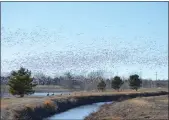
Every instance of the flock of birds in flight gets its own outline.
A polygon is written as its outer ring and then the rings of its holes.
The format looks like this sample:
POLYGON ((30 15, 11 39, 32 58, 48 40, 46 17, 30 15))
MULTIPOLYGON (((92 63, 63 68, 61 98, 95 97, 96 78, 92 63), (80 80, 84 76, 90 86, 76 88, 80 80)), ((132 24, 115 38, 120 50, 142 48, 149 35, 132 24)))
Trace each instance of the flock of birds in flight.
MULTIPOLYGON (((21 65, 28 66, 28 68, 32 68, 40 70, 54 69, 63 70, 71 68, 69 69, 77 69, 82 68, 86 69, 91 68, 95 68, 99 66, 99 65, 104 66, 108 63, 110 63, 110 66, 115 67, 120 64, 130 65, 134 64, 138 65, 138 64, 142 66, 143 65, 152 69, 157 66, 159 67, 168 65, 167 64, 168 59, 166 55, 162 56, 161 52, 160 54, 160 48, 161 47, 157 48, 154 47, 157 43, 149 38, 149 39, 148 43, 138 44, 137 43, 134 45, 126 42, 124 47, 119 48, 123 43, 125 41, 119 41, 119 47, 116 45, 112 46, 112 49, 107 49, 105 45, 103 49, 98 50, 94 48, 89 51, 83 49, 75 52, 70 50, 70 51, 65 52, 61 51, 48 52, 40 54, 32 54, 32 51, 29 52, 29 48, 27 48, 27 52, 28 54, 18 59, 8 60, 4 60, 3 64, 8 64, 11 68, 17 65, 21 65), (153 54, 150 53, 155 53, 153 54)), ((48 46, 49 43, 56 44, 56 49, 58 44, 54 43, 59 40, 68 39, 70 38, 64 36, 62 33, 63 33, 63 29, 61 29, 57 31, 51 31, 47 29, 38 27, 37 25, 37 27, 31 31, 26 31, 22 29, 13 30, 7 29, 3 27, 1 29, 1 42, 2 46, 12 47, 17 45, 18 46, 23 46, 21 45, 26 44, 30 47, 34 46, 34 44, 39 44, 43 43, 43 45, 48 46)), ((85 36, 85 33, 81 32, 82 33, 77 33, 74 35, 79 36, 85 36)), ((144 40, 147 38, 142 37, 137 37, 136 39, 144 40)), ((105 41, 104 37, 96 38, 98 39, 102 39, 102 41, 105 41)), ((106 28, 112 26, 105 26, 106 28)), ((114 39, 119 39, 116 37, 114 37, 114 39)), ((33 52, 36 53, 36 51, 33 52)), ((72 47, 74 46, 69 46, 72 47)))

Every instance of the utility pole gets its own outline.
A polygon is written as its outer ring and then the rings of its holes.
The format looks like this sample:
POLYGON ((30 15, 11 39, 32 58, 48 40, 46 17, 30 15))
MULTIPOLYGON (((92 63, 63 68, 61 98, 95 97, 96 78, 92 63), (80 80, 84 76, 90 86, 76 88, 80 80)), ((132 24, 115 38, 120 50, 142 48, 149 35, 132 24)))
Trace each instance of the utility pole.
POLYGON ((155 86, 156 88, 157 77, 157 73, 156 71, 156 77, 155 86))

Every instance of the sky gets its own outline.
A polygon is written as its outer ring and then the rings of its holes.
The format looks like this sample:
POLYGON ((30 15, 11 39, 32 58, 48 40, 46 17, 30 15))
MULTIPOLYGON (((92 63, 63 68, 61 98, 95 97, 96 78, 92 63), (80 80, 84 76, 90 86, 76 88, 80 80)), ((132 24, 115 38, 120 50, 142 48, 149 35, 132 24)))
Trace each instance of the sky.
POLYGON ((22 66, 32 71, 33 74, 42 73, 42 72, 47 75, 57 75, 69 71, 78 74, 86 74, 92 71, 100 70, 104 71, 104 76, 108 77, 112 77, 116 75, 127 77, 132 74, 138 73, 143 78, 156 79, 156 71, 158 79, 168 79, 168 2, 2 2, 1 5, 1 73, 4 74, 18 69, 22 66))

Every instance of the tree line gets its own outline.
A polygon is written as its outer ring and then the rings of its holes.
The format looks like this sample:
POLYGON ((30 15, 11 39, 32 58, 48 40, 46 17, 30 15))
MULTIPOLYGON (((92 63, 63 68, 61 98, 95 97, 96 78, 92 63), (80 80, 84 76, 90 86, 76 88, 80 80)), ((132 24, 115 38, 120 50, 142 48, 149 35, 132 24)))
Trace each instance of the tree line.
POLYGON ((64 76, 56 77, 52 78, 48 76, 41 74, 37 76, 33 77, 32 78, 31 71, 22 67, 19 70, 11 72, 10 76, 8 76, 9 80, 7 83, 8 86, 9 84, 9 92, 13 95, 20 95, 20 97, 23 97, 26 93, 27 95, 35 93, 34 92, 33 87, 35 87, 40 84, 43 85, 58 85, 63 86, 66 88, 72 89, 76 89, 78 85, 79 89, 84 90, 92 90, 97 89, 103 91, 107 88, 112 88, 118 91, 123 86, 125 86, 125 83, 128 83, 130 89, 133 89, 137 91, 143 84, 144 83, 142 79, 140 79, 139 75, 135 74, 129 76, 129 78, 124 80, 119 76, 115 76, 114 78, 108 79, 103 78, 101 72, 90 73, 87 78, 83 76, 75 76, 73 75, 69 72, 65 73, 64 76))

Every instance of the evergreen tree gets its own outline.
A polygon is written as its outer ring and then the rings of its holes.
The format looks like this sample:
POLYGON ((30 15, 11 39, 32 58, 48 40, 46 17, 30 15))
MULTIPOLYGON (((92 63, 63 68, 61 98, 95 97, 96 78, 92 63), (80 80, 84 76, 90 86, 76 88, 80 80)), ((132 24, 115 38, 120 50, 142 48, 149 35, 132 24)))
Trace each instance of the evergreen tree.
POLYGON ((122 79, 118 76, 115 76, 112 81, 112 88, 119 91, 120 88, 123 83, 122 79))
POLYGON ((142 81, 141 80, 137 74, 133 75, 130 75, 129 81, 129 85, 131 89, 135 89, 137 91, 139 87, 140 89, 142 81))
POLYGON ((12 71, 10 77, 10 79, 8 83, 9 87, 9 92, 13 95, 20 95, 20 97, 24 97, 25 93, 26 95, 33 94, 34 92, 33 87, 34 87, 37 85, 32 83, 33 82, 33 78, 31 78, 31 71, 26 70, 26 69, 22 67, 17 71, 12 71))

